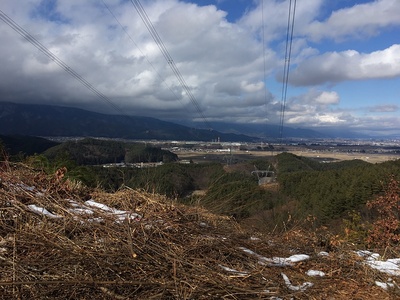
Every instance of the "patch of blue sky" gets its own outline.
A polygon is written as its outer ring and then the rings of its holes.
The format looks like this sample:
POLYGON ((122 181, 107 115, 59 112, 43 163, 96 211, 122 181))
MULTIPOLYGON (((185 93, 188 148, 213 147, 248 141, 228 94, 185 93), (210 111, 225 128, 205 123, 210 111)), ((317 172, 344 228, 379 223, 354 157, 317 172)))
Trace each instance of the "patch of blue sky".
POLYGON ((341 52, 350 50, 354 50, 360 53, 368 54, 377 51, 381 51, 390 47, 395 44, 399 44, 400 40, 396 41, 394 37, 396 35, 395 30, 389 29, 391 30, 386 30, 378 35, 371 38, 353 38, 340 41, 335 41, 331 39, 326 39, 316 42, 308 41, 309 46, 318 50, 319 54, 322 54, 328 52, 341 52))
POLYGON ((57 0, 42 0, 35 10, 31 13, 31 17, 35 19, 42 19, 47 20, 54 23, 69 23, 68 19, 59 12, 57 10, 57 0))
POLYGON ((328 1, 324 1, 319 14, 315 19, 317 21, 321 21, 319 22, 325 21, 331 16, 332 12, 342 9, 350 8, 356 5, 375 2, 372 0, 337 0, 331 1, 333 0, 326 0, 328 1))
POLYGON ((378 103, 385 105, 395 104, 398 103, 398 86, 400 86, 400 78, 395 78, 391 80, 383 80, 375 79, 355 81, 348 81, 339 83, 331 88, 338 93, 341 99, 340 106, 342 108, 355 109, 360 107, 360 105, 366 108, 366 109, 374 106, 378 103))
POLYGON ((220 10, 227 12, 226 20, 233 23, 239 20, 246 12, 255 7, 254 1, 244 0, 196 0, 194 1, 190 0, 185 0, 185 2, 191 3, 195 3, 199 6, 214 5, 220 10))

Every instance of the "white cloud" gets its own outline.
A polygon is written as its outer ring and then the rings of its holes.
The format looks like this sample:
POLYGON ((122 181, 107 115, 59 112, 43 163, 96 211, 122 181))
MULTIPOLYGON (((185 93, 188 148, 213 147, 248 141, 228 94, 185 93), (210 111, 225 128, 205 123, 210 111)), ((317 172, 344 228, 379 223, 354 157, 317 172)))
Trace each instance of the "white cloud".
POLYGON ((312 115, 304 116, 295 116, 288 118, 287 123, 290 124, 301 124, 304 126, 309 127, 311 123, 313 127, 314 126, 325 126, 340 125, 346 122, 346 120, 341 118, 341 115, 331 114, 317 114, 313 116, 312 115))
MULTIPOLYGON (((243 27, 260 36, 264 31, 264 38, 267 43, 270 43, 277 40, 282 41, 282 36, 286 37, 286 32, 288 15, 289 1, 273 0, 263 1, 263 5, 261 5, 261 1, 256 9, 243 16, 239 23, 243 27), (262 16, 261 6, 264 8, 264 12, 262 16), (262 23, 264 23, 264 30, 262 30, 262 23)), ((307 2, 301 1, 297 1, 296 12, 296 32, 300 32, 304 30, 300 28, 307 28, 311 22, 312 22, 324 3, 324 0, 307 0, 307 2)))
POLYGON ((386 49, 369 53, 360 53, 354 50, 338 52, 330 52, 310 58, 297 65, 297 66, 290 74, 290 83, 297 86, 306 86, 317 85, 327 83, 335 83, 348 80, 361 80, 387 78, 400 77, 400 44, 395 44, 386 49))
POLYGON ((338 104, 340 100, 339 97, 339 95, 335 92, 334 91, 330 92, 327 92, 323 91, 315 100, 316 102, 320 104, 328 104, 326 105, 333 104, 338 104))
MULTIPOLYGON (((264 29, 262 31, 261 4, 248 11, 234 24, 226 19, 227 13, 212 5, 202 6, 176 0, 143 1, 144 7, 183 77, 195 97, 204 115, 212 120, 251 122, 258 120, 278 122, 281 104, 277 99, 281 93, 280 83, 284 60, 288 6, 288 0, 264 0, 264 29)), ((130 1, 104 0, 127 31, 127 35, 100 1, 62 0, 55 1, 54 11, 48 12, 44 9, 49 2, 38 0, 30 0, 21 5, 21 1, 5 0, 0 3, 0 9, 9 15, 75 71, 128 114, 147 115, 167 119, 199 118, 195 108, 185 93, 130 1)), ((347 98, 330 87, 321 87, 322 84, 400 77, 400 44, 373 45, 376 51, 368 52, 361 49, 337 50, 335 46, 336 41, 360 36, 365 39, 383 30, 400 24, 400 1, 378 0, 338 10, 325 19, 321 19, 321 11, 333 4, 323 0, 297 1, 295 36, 293 40, 289 92, 286 115, 288 124, 309 126, 325 124, 379 125, 382 120, 339 108, 347 98), (318 41, 329 38, 329 48, 318 41), (309 86, 307 92, 297 86, 309 86)), ((80 106, 110 113, 117 113, 10 28, 0 20, 0 53, 2 60, 0 71, 0 101, 35 102, 80 106)), ((385 99, 385 105, 369 103, 370 113, 386 111, 387 119, 399 108, 391 99, 385 99)))
POLYGON ((264 83, 262 82, 250 83, 245 80, 241 82, 241 87, 243 91, 248 92, 257 92, 263 89, 264 87, 264 83))
POLYGON ((389 104, 385 105, 377 105, 373 107, 370 107, 369 110, 371 112, 381 112, 385 113, 390 112, 395 112, 399 110, 399 106, 397 105, 392 104, 389 104))
MULTIPOLYGON (((127 108, 126 113, 135 113, 138 105, 151 109, 155 106, 161 106, 164 111, 170 109, 174 114, 180 102, 183 110, 189 102, 178 81, 130 3, 112 5, 107 2, 129 34, 130 39, 122 30, 104 6, 90 2, 72 1, 58 1, 56 9, 62 18, 69 21, 64 23, 50 22, 44 19, 29 19, 30 14, 28 10, 22 22, 31 33, 41 32, 39 40, 80 75, 112 100, 116 100, 127 108), (130 38, 139 45, 139 51, 130 38), (171 89, 178 98, 173 101, 174 96, 171 89)), ((225 20, 226 13, 218 10, 213 6, 200 7, 196 5, 171 0, 146 3, 145 9, 164 42, 175 63, 206 115, 214 113, 211 105, 229 102, 229 106, 237 106, 243 108, 243 104, 259 106, 265 104, 257 100, 264 85, 261 81, 263 74, 263 59, 260 55, 262 47, 259 42, 238 26, 225 20), (236 94, 235 89, 244 94, 241 101, 224 100, 227 96, 236 94)), ((27 97, 33 97, 45 94, 47 101, 58 98, 60 94, 66 95, 78 102, 82 96, 80 84, 41 54, 31 45, 23 41, 4 24, 0 24, 2 36, 6 35, 11 42, 5 52, 13 47, 13 54, 18 57, 2 69, 22 70, 28 81, 30 76, 39 78, 50 72, 54 73, 53 77, 39 84, 27 97), (60 82, 65 84, 60 89, 60 82)), ((266 71, 271 72, 276 60, 273 52, 269 51, 266 60, 269 66, 266 71)), ((104 102, 96 106, 101 109, 104 102)), ((90 97, 92 101, 100 101, 90 97)))
POLYGON ((314 20, 306 27, 302 28, 302 32, 315 41, 317 41, 323 38, 330 38, 338 40, 350 37, 359 38, 373 36, 377 34, 381 28, 400 24, 400 2, 397 0, 377 0, 366 3, 358 4, 351 7, 341 9, 333 12, 327 20, 321 21, 314 20))
POLYGON ((326 124, 326 123, 330 124, 334 123, 333 124, 344 122, 346 120, 342 120, 339 115, 334 115, 330 114, 332 115, 321 115, 317 116, 318 119, 320 123, 326 124))

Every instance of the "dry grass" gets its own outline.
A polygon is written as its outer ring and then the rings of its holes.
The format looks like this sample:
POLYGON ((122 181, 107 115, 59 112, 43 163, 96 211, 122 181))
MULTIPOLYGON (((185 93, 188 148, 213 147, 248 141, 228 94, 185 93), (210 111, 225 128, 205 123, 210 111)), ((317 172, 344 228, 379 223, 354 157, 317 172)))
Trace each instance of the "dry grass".
POLYGON ((259 233, 246 231, 231 219, 214 215, 198 208, 183 206, 158 195, 127 189, 111 194, 100 191, 90 191, 79 185, 62 179, 62 171, 51 177, 22 165, 3 165, 0 174, 0 299, 272 299, 277 296, 281 299, 394 299, 395 293, 386 291, 373 284, 376 279, 387 279, 382 274, 371 271, 349 250, 337 249, 325 258, 317 255, 321 248, 314 233, 293 230, 281 236, 263 235, 259 233), (71 210, 71 200, 82 205, 88 198, 117 209, 140 214, 141 218, 117 222, 115 216, 100 210, 94 211, 93 215, 79 215, 71 210), (262 265, 257 257, 246 253, 241 247, 247 248, 264 257, 286 257, 298 253, 310 255, 310 259, 285 267, 262 265), (309 281, 315 285, 303 291, 291 291, 283 281, 282 272, 296 285, 309 281), (32 204, 45 208, 59 217, 53 218, 33 212, 28 207, 32 204), (321 278, 309 277, 304 273, 310 269, 322 270, 327 276, 321 278), (227 267, 241 272, 229 272, 227 267))

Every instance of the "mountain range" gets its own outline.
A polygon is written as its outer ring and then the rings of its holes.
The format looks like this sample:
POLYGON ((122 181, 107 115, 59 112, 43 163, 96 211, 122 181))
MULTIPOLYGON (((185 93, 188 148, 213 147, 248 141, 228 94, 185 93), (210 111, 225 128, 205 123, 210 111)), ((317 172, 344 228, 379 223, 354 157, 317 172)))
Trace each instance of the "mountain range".
POLYGON ((199 129, 201 124, 180 122, 174 123, 160 120, 155 118, 139 116, 111 115, 98 113, 76 108, 57 106, 30 104, 21 104, 6 102, 0 102, 0 134, 7 135, 24 135, 48 137, 95 137, 116 138, 149 140, 153 139, 162 140, 224 141, 235 142, 248 142, 273 139, 283 136, 289 138, 303 138, 307 139, 336 137, 329 134, 310 129, 285 127, 281 128, 277 125, 255 124, 244 124, 212 122, 212 129, 199 129))

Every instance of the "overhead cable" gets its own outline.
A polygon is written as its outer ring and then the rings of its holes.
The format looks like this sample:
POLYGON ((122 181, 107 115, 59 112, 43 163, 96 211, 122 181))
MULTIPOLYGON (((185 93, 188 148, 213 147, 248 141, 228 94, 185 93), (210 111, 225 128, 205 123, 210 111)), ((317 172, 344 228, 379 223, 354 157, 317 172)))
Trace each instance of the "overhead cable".
POLYGON ((287 33, 286 40, 285 55, 284 68, 282 84, 282 92, 281 96, 282 102, 281 106, 280 123, 279 128, 280 126, 280 137, 282 140, 283 134, 283 129, 284 121, 286 106, 287 93, 289 77, 290 65, 292 45, 294 28, 295 21, 296 5, 297 0, 289 0, 289 9, 287 25, 287 33))
POLYGON ((102 100, 109 104, 115 110, 123 115, 126 115, 124 111, 116 105, 106 96, 98 90, 90 83, 74 70, 64 62, 60 59, 28 32, 15 22, 15 21, 2 11, 0 9, 0 19, 2 20, 15 31, 19 34, 26 40, 29 42, 50 59, 62 68, 66 72, 76 79, 84 86, 97 96, 102 100))
POLYGON ((156 69, 152 63, 143 52, 126 29, 121 23, 116 16, 112 11, 110 7, 106 4, 104 0, 102 0, 102 1, 104 5, 112 16, 122 29, 130 40, 136 47, 141 54, 152 68, 160 80, 160 81, 164 83, 165 85, 178 100, 183 104, 179 97, 174 91, 165 81, 160 74, 156 69))
MULTIPOLYGON (((265 53, 266 51, 265 42, 264 15, 264 0, 261 0, 261 4, 262 20, 262 42, 263 48, 262 46, 263 60, 263 71, 264 79, 263 77, 264 85, 264 99, 266 107, 268 107, 268 102, 267 95, 268 95, 267 91, 267 87, 265 82, 266 78, 266 60, 265 53)), ((268 116, 266 116, 267 121, 268 120, 268 116)))
POLYGON ((195 96, 194 96, 179 70, 164 44, 142 5, 139 0, 131 0, 131 2, 135 8, 140 17, 163 55, 171 69, 178 80, 181 86, 189 98, 195 108, 197 112, 203 120, 206 126, 210 129, 212 128, 210 124, 202 111, 198 102, 195 96))

